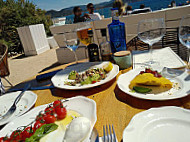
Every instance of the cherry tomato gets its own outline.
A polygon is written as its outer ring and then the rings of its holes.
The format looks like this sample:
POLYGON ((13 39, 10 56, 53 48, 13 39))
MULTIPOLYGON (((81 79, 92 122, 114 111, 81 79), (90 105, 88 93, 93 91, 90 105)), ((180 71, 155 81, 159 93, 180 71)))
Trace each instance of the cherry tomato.
POLYGON ((7 137, 2 137, 0 138, 0 142, 10 142, 11 140, 6 136, 7 137))
POLYGON ((20 140, 22 137, 21 131, 22 132, 21 130, 16 130, 14 131, 13 131, 10 137, 11 140, 20 140))
POLYGON ((51 115, 46 115, 44 118, 46 124, 54 123, 56 121, 56 117, 51 115))
POLYGON ((142 71, 139 73, 142 74, 146 72, 142 71))
POLYGON ((4 137, 1 137, 0 140, 0 142, 4 142, 4 137))
POLYGON ((158 78, 162 77, 162 75, 158 73, 157 72, 157 76, 158 78))
POLYGON ((57 116, 58 119, 64 119, 66 117, 67 113, 67 111, 65 107, 60 107, 55 109, 57 116))
POLYGON ((39 122, 43 123, 46 121, 44 119, 45 115, 41 113, 37 115, 39 116, 36 117, 36 121, 41 121, 39 122))
POLYGON ((40 121, 36 121, 34 125, 34 130, 36 130, 41 127, 41 126, 45 124, 46 123, 41 123, 40 121))
POLYGON ((54 107, 50 106, 45 109, 45 114, 47 114, 54 115, 55 113, 54 107))
POLYGON ((27 129, 26 127, 22 133, 22 140, 26 140, 24 139, 31 137, 34 133, 34 129, 33 131, 32 127, 27 127, 27 129))
POLYGON ((96 81, 92 81, 92 84, 96 83, 96 81))
POLYGON ((54 100, 53 106, 55 109, 61 107, 63 107, 63 105, 61 101, 60 100, 56 100, 55 102, 54 100))
POLYGON ((145 71, 147 73, 151 73, 152 72, 151 69, 146 68, 145 71))

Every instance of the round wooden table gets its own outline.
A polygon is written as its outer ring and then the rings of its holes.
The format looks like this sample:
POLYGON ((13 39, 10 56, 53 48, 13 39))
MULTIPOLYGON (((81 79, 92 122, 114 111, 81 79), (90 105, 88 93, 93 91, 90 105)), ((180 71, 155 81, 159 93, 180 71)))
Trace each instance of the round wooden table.
MULTIPOLYGON (((115 129, 116 134, 119 142, 123 141, 122 140, 122 137, 123 131, 125 128, 129 123, 133 116, 138 113, 153 107, 168 106, 178 106, 190 109, 190 95, 184 98, 167 101, 156 101, 144 100, 132 97, 126 94, 120 90, 117 86, 116 82, 119 75, 128 71, 132 69, 133 68, 131 68, 124 70, 120 71, 116 78, 105 84, 93 88, 82 90, 73 91, 60 89, 54 88, 56 89, 51 89, 34 91, 32 91, 38 95, 37 102, 36 101, 35 107, 41 105, 49 103, 54 101, 58 99, 68 98, 80 95, 85 96, 95 101, 97 105, 97 121, 94 127, 98 130, 99 136, 103 136, 103 125, 109 124, 113 124, 115 129)), ((34 77, 23 83, 30 82, 34 85, 41 86, 50 83, 50 81, 39 83, 36 82, 35 77, 34 77)), ((43 72, 44 73, 52 71, 59 69, 62 69, 74 63, 68 63, 70 64, 61 65, 59 66, 43 72)), ((84 60, 80 62, 84 62, 86 60, 84 60)))

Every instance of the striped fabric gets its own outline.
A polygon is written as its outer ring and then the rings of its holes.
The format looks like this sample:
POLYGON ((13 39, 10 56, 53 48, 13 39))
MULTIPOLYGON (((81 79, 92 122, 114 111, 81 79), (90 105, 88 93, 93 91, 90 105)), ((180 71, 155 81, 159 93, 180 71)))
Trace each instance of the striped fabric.
POLYGON ((3 95, 5 92, 4 87, 2 83, 1 78, 0 79, 0 95, 3 95))

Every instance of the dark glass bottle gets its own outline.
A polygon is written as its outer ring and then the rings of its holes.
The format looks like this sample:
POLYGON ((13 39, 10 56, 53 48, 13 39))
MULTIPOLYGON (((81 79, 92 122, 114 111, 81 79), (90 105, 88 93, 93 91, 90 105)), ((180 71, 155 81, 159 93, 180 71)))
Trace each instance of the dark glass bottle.
POLYGON ((111 9, 112 11, 112 23, 108 25, 110 40, 110 41, 112 52, 113 53, 120 51, 128 50, 126 48, 126 38, 125 29, 125 25, 124 23, 119 21, 119 17, 118 10, 117 8, 113 8, 111 9))
POLYGON ((91 30, 88 31, 88 36, 90 37, 91 43, 87 46, 89 58, 90 63, 91 62, 95 62, 100 61, 99 54, 99 48, 97 44, 93 43, 93 31, 91 30))

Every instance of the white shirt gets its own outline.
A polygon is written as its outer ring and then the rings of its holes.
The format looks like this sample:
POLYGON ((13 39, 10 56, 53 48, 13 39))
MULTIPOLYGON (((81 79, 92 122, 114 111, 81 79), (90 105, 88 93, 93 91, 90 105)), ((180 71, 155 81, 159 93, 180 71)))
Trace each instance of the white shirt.
POLYGON ((102 18, 99 13, 92 13, 94 14, 89 14, 90 18, 94 21, 97 20, 101 20, 102 18))

